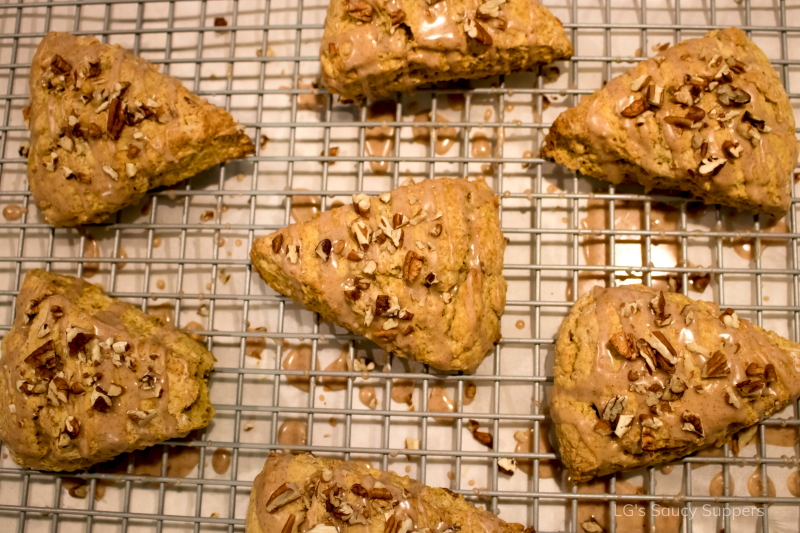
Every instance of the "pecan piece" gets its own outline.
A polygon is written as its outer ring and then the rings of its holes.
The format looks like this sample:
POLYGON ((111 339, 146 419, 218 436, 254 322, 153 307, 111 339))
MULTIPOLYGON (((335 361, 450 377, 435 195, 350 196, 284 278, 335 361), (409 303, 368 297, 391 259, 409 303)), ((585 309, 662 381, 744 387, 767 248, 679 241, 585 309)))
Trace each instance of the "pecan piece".
POLYGON ((688 411, 684 411, 682 417, 683 423, 682 430, 695 433, 701 437, 704 437, 704 431, 701 420, 697 414, 688 411))
POLYGON ((332 249, 332 242, 328 239, 324 239, 320 241, 316 248, 316 253, 323 261, 327 261, 330 257, 332 249))
POLYGON ((274 491, 266 503, 266 508, 267 512, 271 513, 283 506, 296 500, 301 497, 301 493, 297 486, 293 483, 285 483, 274 491))
POLYGON ((475 420, 470 419, 468 422, 470 430, 474 439, 481 444, 485 446, 490 449, 494 448, 493 447, 493 437, 490 433, 486 432, 479 431, 479 423, 475 420))
POLYGON ((626 359, 633 360, 639 356, 636 346, 636 339, 633 334, 620 331, 613 335, 610 340, 610 344, 617 353, 626 359))
POLYGON ((283 234, 279 233, 272 239, 271 246, 273 253, 280 253, 283 243, 284 239, 283 234))
POLYGON ((401 9, 397 9, 397 10, 389 12, 390 17, 392 25, 397 25, 403 23, 405 20, 405 12, 401 9))
POLYGON ((601 435, 606 436, 610 436, 613 432, 613 428, 612 430, 611 423, 607 420, 603 419, 598 421, 594 427, 594 431, 601 435))
POLYGON ((754 362, 749 364, 746 368, 746 375, 751 377, 754 376, 764 376, 765 367, 762 363, 754 362))
POLYGON ((125 125, 125 119, 122 107, 122 101, 118 98, 113 98, 109 104, 106 128, 110 137, 115 140, 118 140, 125 125))
POLYGON ((769 384, 777 381, 778 377, 777 378, 777 374, 774 364, 766 364, 764 371, 764 380, 769 384))
POLYGON ((346 9, 350 16, 362 22, 371 22, 373 17, 373 6, 363 0, 349 0, 346 6, 346 9))
POLYGON ((464 22, 464 28, 467 35, 481 44, 486 46, 490 46, 493 44, 493 40, 491 36, 487 31, 480 23, 473 19, 467 18, 464 22))
POLYGON ((748 379, 743 381, 736 384, 737 389, 742 396, 747 397, 752 397, 761 395, 763 389, 766 384, 763 380, 759 379, 748 379))
POLYGON ((727 360, 727 356, 721 351, 716 351, 706 363, 701 374, 703 378, 711 378, 724 377, 730 375, 730 368, 727 360))
POLYGON ((633 102, 621 111, 621 115, 626 118, 635 118, 641 114, 649 108, 649 104, 647 100, 643 99, 635 99, 633 102))
POLYGON ((402 270, 404 279, 410 282, 414 282, 421 273, 425 258, 420 254, 409 249, 405 257, 402 270))
POLYGON ((608 402, 605 407, 602 414, 602 419, 606 420, 613 423, 615 421, 625 408, 627 404, 627 395, 617 395, 608 402))
POLYGON ((60 75, 66 74, 71 72, 72 68, 70 64, 59 55, 57 53, 53 58, 50 66, 53 73, 60 75))

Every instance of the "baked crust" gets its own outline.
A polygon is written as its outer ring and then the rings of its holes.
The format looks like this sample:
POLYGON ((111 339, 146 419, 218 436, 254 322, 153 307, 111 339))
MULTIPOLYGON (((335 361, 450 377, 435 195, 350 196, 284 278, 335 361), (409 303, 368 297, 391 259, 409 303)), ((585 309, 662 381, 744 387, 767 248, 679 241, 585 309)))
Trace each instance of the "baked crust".
POLYGON ((309 454, 297 455, 284 455, 272 454, 266 462, 263 470, 255 479, 246 518, 246 533, 295 533, 299 531, 343 531, 366 531, 370 533, 397 533, 403 531, 419 531, 427 529, 442 533, 521 533, 525 531, 521 524, 505 522, 494 515, 467 502, 463 497, 443 488, 434 488, 423 485, 404 476, 369 468, 356 463, 326 459, 309 454), (276 495, 283 491, 285 500, 294 499, 283 505, 276 495))
POLYGON ((690 192, 708 204, 722 204, 742 210, 783 216, 789 207, 792 172, 797 164, 798 149, 792 108, 781 82, 764 53, 737 28, 710 31, 705 37, 681 42, 609 82, 605 87, 557 118, 544 142, 541 155, 587 175, 615 183, 627 180, 639 182, 648 190, 656 188, 690 192), (654 93, 661 88, 663 92, 661 105, 644 103, 660 99, 654 93))
POLYGON ((709 446, 721 446, 739 431, 766 418, 800 396, 800 346, 736 316, 732 310, 721 311, 714 303, 692 300, 677 293, 665 293, 640 285, 626 285, 614 288, 595 288, 579 298, 561 327, 556 347, 555 380, 550 403, 562 458, 573 480, 582 481, 619 471, 669 462, 709 446), (671 346, 674 350, 674 365, 661 354, 671 346), (659 334, 666 340, 657 350, 659 334), (658 305, 663 294, 663 312, 658 305))
POLYGON ((321 213, 310 221, 293 225, 256 240, 251 251, 251 260, 263 279, 276 291, 292 298, 331 321, 371 340, 389 352, 445 370, 471 370, 478 366, 487 352, 500 339, 500 318, 504 312, 506 285, 502 272, 505 242, 500 228, 495 194, 483 181, 470 182, 464 179, 436 179, 402 187, 378 197, 356 195, 353 202, 364 202, 361 217, 352 204, 321 213))
POLYGON ((60 227, 102 222, 118 210, 137 203, 149 189, 173 184, 222 162, 254 154, 254 145, 228 113, 187 90, 178 79, 159 73, 154 65, 120 47, 102 44, 93 36, 76 37, 66 33, 50 32, 43 38, 33 59, 30 76, 30 103, 27 113, 31 135, 28 169, 31 191, 47 222, 60 227))
POLYGON ((214 413, 208 397, 208 377, 213 368, 213 358, 205 348, 181 331, 141 312, 131 305, 106 296, 101 289, 80 279, 39 270, 28 271, 16 302, 16 318, 10 332, 3 338, 0 377, 0 407, 5 414, 0 419, 0 434, 13 459, 22 466, 43 470, 70 471, 84 469, 124 453, 144 448, 206 426, 214 413))
POLYGON ((427 0, 332 0, 329 5, 320 52, 323 84, 331 91, 349 99, 379 98, 397 91, 406 92, 422 84, 451 80, 480 78, 534 68, 539 65, 571 57, 573 50, 560 21, 536 0, 427 0))

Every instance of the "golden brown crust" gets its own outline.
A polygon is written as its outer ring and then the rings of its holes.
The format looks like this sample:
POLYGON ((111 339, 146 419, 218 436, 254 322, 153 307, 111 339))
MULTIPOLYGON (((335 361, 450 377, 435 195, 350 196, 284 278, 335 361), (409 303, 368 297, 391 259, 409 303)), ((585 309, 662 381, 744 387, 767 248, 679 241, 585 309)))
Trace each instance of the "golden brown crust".
POLYGON ((228 113, 187 90, 178 79, 159 73, 154 65, 118 46, 104 45, 92 36, 76 37, 66 33, 51 32, 41 41, 33 60, 30 77, 30 104, 27 117, 31 134, 28 171, 32 193, 47 222, 62 226, 101 222, 116 211, 138 202, 148 190, 175 183, 219 163, 254 153, 254 145, 228 113))
POLYGON ((589 176, 617 183, 627 180, 637 181, 648 189, 659 188, 691 192, 706 203, 727 205, 743 210, 784 216, 790 202, 791 174, 797 163, 798 152, 793 111, 781 82, 764 53, 737 28, 710 31, 705 37, 681 42, 611 81, 601 90, 559 116, 551 128, 542 149, 542 155, 589 176))
POLYGON ((13 459, 22 466, 44 470, 69 471, 84 469, 122 453, 144 448, 165 440, 184 436, 192 430, 207 426, 214 412, 208 397, 208 376, 213 368, 213 358, 206 349, 179 330, 143 313, 131 305, 106 296, 100 288, 79 279, 39 270, 28 271, 16 303, 16 318, 11 331, 3 338, 0 380, 0 405, 5 415, 0 418, 0 434, 13 459))
POLYGON ((266 462, 262 471, 255 479, 246 518, 246 533, 293 533, 312 530, 321 533, 338 531, 343 532, 391 533, 426 530, 443 533, 523 533, 523 526, 516 523, 506 523, 490 513, 473 505, 449 490, 422 485, 404 476, 369 468, 356 463, 331 460, 307 454, 293 456, 272 454, 266 462))
POLYGON ((500 338, 500 319, 504 310, 506 286, 502 271, 505 242, 500 228, 495 196, 483 181, 470 182, 463 179, 435 179, 396 189, 377 198, 358 194, 353 202, 365 202, 361 217, 352 204, 324 212, 309 222, 293 225, 256 241, 251 251, 251 260, 262 277, 273 289, 298 301, 327 319, 368 338, 392 353, 445 370, 472 370, 482 361, 486 353, 500 338))
POLYGON ((349 99, 379 98, 397 91, 406 92, 422 84, 450 80, 479 78, 528 69, 560 59, 570 58, 573 51, 559 20, 536 0, 492 0, 477 2, 470 0, 333 0, 329 5, 320 53, 324 85, 331 91, 349 99))
POLYGON ((800 396, 800 346, 737 317, 733 311, 722 311, 714 304, 693 300, 675 293, 663 293, 637 284, 606 289, 596 288, 580 297, 563 323, 556 346, 555 381, 550 403, 561 454, 573 480, 581 481, 619 471, 673 461, 705 447, 723 445, 736 433, 766 418, 800 396), (612 340, 620 334, 631 335, 636 348, 632 357, 626 357, 612 340), (664 348, 674 348, 674 364, 661 355, 664 348), (660 294, 664 296, 663 312, 657 310, 660 294))

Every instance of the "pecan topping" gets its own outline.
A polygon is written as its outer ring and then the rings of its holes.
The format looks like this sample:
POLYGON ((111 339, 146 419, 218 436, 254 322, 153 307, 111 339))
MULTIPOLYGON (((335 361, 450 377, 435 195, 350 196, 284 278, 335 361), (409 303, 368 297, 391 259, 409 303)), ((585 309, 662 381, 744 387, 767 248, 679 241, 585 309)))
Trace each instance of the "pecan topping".
POLYGON ((327 261, 330 257, 332 249, 332 242, 328 239, 324 239, 320 241, 316 248, 316 253, 323 261, 327 261))
POLYGON ((409 220, 407 216, 401 213, 395 213, 392 218, 392 224, 395 229, 400 228, 408 224, 409 220))
POLYGON ((617 395, 609 401, 603 411, 602 418, 613 423, 626 407, 627 403, 627 395, 617 395))
POLYGON ((410 282, 414 282, 421 273, 425 258, 420 254, 409 249, 405 257, 402 272, 403 270, 403 278, 410 282))
POLYGON ((701 374, 703 378, 711 378, 724 377, 730 375, 730 367, 729 367, 726 355, 721 351, 716 351, 706 363, 701 374))
POLYGON ((664 327, 671 324, 673 320, 671 315, 666 314, 666 303, 663 291, 660 291, 650 302, 650 306, 656 316, 656 320, 653 322, 659 327, 664 327))
POLYGON ((431 227, 430 231, 430 235, 436 237, 440 236, 442 232, 443 228, 441 223, 436 223, 431 227))
POLYGON ((374 487, 373 489, 369 490, 359 484, 354 484, 351 488, 351 492, 359 497, 383 500, 391 500, 393 497, 389 489, 382 487, 374 487))
POLYGON ((677 353, 663 333, 657 331, 652 333, 651 337, 647 341, 655 351, 657 365, 663 370, 671 374, 675 372, 675 365, 677 362, 677 353))
POLYGON ((738 141, 724 140, 722 147, 724 152, 730 157, 735 159, 740 157, 743 153, 743 148, 738 141))
POLYGON ((651 373, 655 371, 656 367, 655 362, 655 353, 652 347, 643 339, 637 339, 637 347, 639 351, 639 355, 644 359, 646 364, 648 368, 651 373))
POLYGON ((395 340, 397 336, 397 329, 392 329, 390 330, 380 330, 373 333, 373 337, 384 341, 391 342, 395 340))
POLYGON ((273 253, 280 253, 283 243, 284 238, 283 234, 279 233, 272 239, 271 246, 273 253))
POLYGON ((664 117, 664 121, 669 125, 683 129, 692 129, 693 121, 688 118, 677 116, 672 115, 664 117))
POLYGON ((103 392, 99 387, 95 387, 91 395, 90 399, 91 403, 91 407, 96 410, 102 412, 107 412, 112 406, 112 401, 110 397, 103 392))
POLYGON ((296 514, 292 513, 288 518, 281 531, 281 533, 292 533, 296 519, 296 514))
POLYGON ((352 232, 360 248, 365 251, 368 250, 371 238, 371 230, 363 220, 358 220, 351 225, 352 232))
POLYGON ((743 381, 736 384, 737 389, 742 396, 749 397, 757 396, 761 395, 763 387, 767 384, 763 380, 759 379, 748 379, 743 381))
POLYGON ((765 371, 765 367, 762 363, 754 362, 748 365, 746 369, 746 376, 763 376, 765 371))
POLYGON ((475 20, 470 18, 464 19, 464 29, 468 36, 480 43, 486 46, 490 46, 493 44, 493 40, 491 36, 481 24, 475 20))
POLYGON ((98 125, 97 127, 97 125, 93 123, 88 125, 88 133, 90 138, 98 138, 102 137, 102 131, 98 125))
POLYGON ((697 172, 702 177, 711 177, 717 174, 728 161, 725 159, 714 156, 710 156, 702 160, 697 172))
POLYGON ((113 98, 109 103, 106 129, 113 140, 118 140, 125 124, 125 118, 123 113, 121 100, 118 98, 113 98))
POLYGON ((750 124, 754 127, 759 131, 764 132, 770 132, 772 129, 765 125, 765 121, 756 117, 748 110, 744 112, 742 120, 750 124))
POLYGON ((618 354, 629 360, 635 360, 638 356, 638 351, 636 348, 636 340, 633 334, 620 331, 611 337, 610 342, 611 345, 618 354))
POLYGON ((746 104, 750 102, 751 98, 750 94, 743 90, 732 85, 727 84, 719 86, 717 92, 717 96, 720 103, 726 106, 738 107, 746 104))
POLYGON ((664 391, 662 394, 662 400, 667 401, 674 401, 681 398, 688 387, 683 380, 675 375, 672 375, 667 383, 664 391))
POLYGON ((629 371, 628 376, 628 380, 631 381, 635 381, 639 379, 641 374, 637 371, 633 369, 629 371))
POLYGON ((631 84, 631 90, 634 92, 638 92, 645 88, 649 86, 652 77, 646 74, 644 74, 633 80, 631 84))
POLYGON ((405 12, 401 9, 397 9, 397 10, 389 12, 390 17, 392 25, 397 25, 403 23, 405 20, 405 12))
POLYGON ((704 430, 700 419, 698 415, 694 413, 685 410, 682 416, 683 423, 682 430, 695 433, 701 437, 704 437, 704 430))
POLYGON ((364 259, 364 254, 361 252, 357 250, 350 250, 346 256, 348 260, 355 261, 360 261, 364 259))
POLYGON ((300 498, 301 494, 297 486, 293 483, 285 483, 273 492, 266 504, 266 510, 271 513, 283 506, 300 498))
POLYGON ((720 317, 721 320, 725 326, 730 327, 737 329, 739 328, 739 321, 738 316, 734 310, 730 308, 727 308, 720 317))
POLYGON ((378 317, 382 316, 391 308, 390 300, 389 296, 385 295, 380 295, 376 297, 375 308, 375 316, 378 317))
POLYGON ((763 376, 765 381, 769 384, 777 381, 777 373, 774 364, 767 364, 765 367, 763 376))
POLYGON ((726 401, 735 408, 738 409, 741 407, 741 403, 738 397, 734 388, 729 385, 725 389, 725 393, 726 401))
POLYGON ((155 417, 157 413, 157 409, 151 409, 146 411, 140 410, 128 410, 127 415, 130 420, 136 423, 140 427, 144 427, 155 417))
POLYGON ((60 56, 61 55, 56 54, 53 58, 50 66, 53 73, 60 75, 66 74, 71 72, 72 68, 69 63, 60 56))
POLYGON ((363 0, 350 0, 346 6, 346 9, 350 16, 362 22, 371 22, 373 17, 373 6, 363 0))
POLYGON ((649 108, 649 105, 647 100, 639 98, 640 99, 635 99, 632 103, 621 111, 621 115, 626 118, 634 118, 641 114, 649 108))
POLYGON ((631 429, 634 417, 634 415, 620 415, 615 429, 614 433, 617 437, 621 438, 631 429))
POLYGON ((356 212, 359 216, 364 217, 368 217, 370 210, 370 200, 368 196, 362 193, 353 195, 353 205, 356 212))
POLYGON ((353 301, 357 301, 361 298, 362 292, 358 287, 348 287, 346 286, 344 290, 345 294, 349 299, 353 301))
POLYGON ((53 368, 58 360, 54 350, 54 344, 52 339, 50 339, 36 349, 29 355, 25 358, 25 363, 37 368, 42 367, 49 368, 53 368))
POLYGON ((64 432, 70 436, 73 439, 78 437, 80 430, 80 425, 78 421, 75 417, 70 415, 65 419, 65 423, 64 432))
POLYGON ((609 421, 604 419, 600 419, 594 427, 594 431, 604 436, 609 436, 612 434, 613 430, 609 421))
POLYGON ((643 427, 641 439, 642 449, 646 451, 656 451, 655 437, 653 428, 647 427, 643 427))

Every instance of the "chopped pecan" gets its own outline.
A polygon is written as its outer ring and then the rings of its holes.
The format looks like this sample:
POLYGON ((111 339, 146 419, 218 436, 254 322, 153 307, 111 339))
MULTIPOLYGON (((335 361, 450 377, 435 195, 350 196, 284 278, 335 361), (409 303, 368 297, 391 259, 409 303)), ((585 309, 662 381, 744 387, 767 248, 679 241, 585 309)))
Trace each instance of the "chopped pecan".
POLYGON ((617 437, 622 438, 632 427, 634 416, 635 415, 630 414, 626 415, 620 415, 615 428, 614 433, 617 437))
POLYGON ((430 231, 430 235, 437 237, 441 235, 443 228, 442 224, 440 223, 436 223, 431 227, 430 231))
POLYGON ((127 415, 130 420, 134 422, 140 427, 144 427, 155 417, 157 413, 157 409, 152 409, 148 410, 128 410, 127 415))
POLYGON ((491 36, 483 26, 477 21, 467 17, 464 21, 464 28, 467 35, 481 44, 486 46, 490 46, 493 44, 493 40, 491 36))
POLYGON ((409 220, 407 216, 401 213, 395 213, 392 218, 392 225, 394 229, 400 228, 408 224, 409 220))
POLYGON ((724 377, 730 375, 730 367, 727 360, 727 357, 723 351, 716 351, 706 363, 701 374, 703 378, 711 378, 724 377))
POLYGON ((761 363, 755 362, 751 362, 746 368, 746 376, 764 376, 765 369, 765 365, 761 363))
POLYGON ((751 98, 750 94, 743 90, 732 85, 726 84, 718 87, 717 96, 720 103, 726 106, 731 106, 735 107, 744 105, 750 102, 751 98))
POLYGON ((474 439, 488 448, 491 449, 493 448, 493 437, 490 433, 486 432, 479 431, 479 423, 475 420, 470 419, 468 422, 470 430, 474 439))
POLYGON ((765 367, 763 376, 765 381, 769 384, 777 381, 777 373, 774 364, 767 364, 765 367))
POLYGON ((316 253, 323 261, 327 261, 330 257, 332 249, 332 242, 328 239, 324 239, 320 241, 316 248, 316 253))
POLYGON ((112 401, 110 397, 102 391, 99 387, 95 387, 91 395, 90 400, 92 409, 102 412, 107 412, 112 406, 112 401))
POLYGON ((25 358, 25 363, 37 368, 42 367, 49 368, 53 368, 58 360, 54 350, 54 341, 51 339, 38 347, 29 355, 25 358))
POLYGON ((364 0, 349 0, 346 5, 346 9, 350 16, 362 22, 371 22, 373 17, 373 6, 364 0))
POLYGON ((604 419, 600 419, 594 426, 594 431, 604 436, 609 436, 612 434, 613 430, 609 421, 604 419))
POLYGON ((390 297, 386 295, 380 295, 376 297, 375 306, 375 316, 378 317, 383 316, 389 310, 391 306, 390 301, 390 297))
POLYGON ((403 23, 405 20, 405 12, 401 9, 396 9, 398 10, 390 11, 389 13, 392 25, 397 25, 403 23))
POLYGON ((364 217, 368 217, 370 212, 370 200, 368 196, 362 193, 353 195, 353 205, 356 212, 359 216, 364 217))
POLYGON ((649 104, 647 100, 641 98, 633 100, 633 102, 621 111, 621 115, 626 118, 635 118, 641 114, 649 108, 649 104))
POLYGON ((739 328, 739 321, 738 316, 734 310, 730 308, 727 308, 720 317, 721 320, 725 326, 730 327, 737 329, 739 328))
POLYGON ((740 394, 745 397, 750 397, 757 396, 761 395, 763 389, 766 384, 763 380, 759 379, 748 379, 743 381, 736 384, 736 386, 740 394))
POLYGON ((644 359, 647 366, 651 373, 655 372, 656 366, 655 352, 645 339, 637 339, 637 347, 639 351, 640 356, 644 359))
POLYGON ((663 291, 660 291, 650 302, 650 306, 656 317, 655 324, 659 327, 665 327, 673 322, 671 315, 666 314, 666 300, 663 291))
POLYGON ((404 279, 410 282, 414 282, 420 274, 422 270, 425 258, 420 254, 409 249, 405 257, 402 270, 404 279))
POLYGON ((709 156, 701 161, 700 165, 698 168, 697 173, 702 177, 711 177, 719 173, 727 162, 726 159, 713 156, 709 156))
POLYGON ((640 378, 640 374, 638 371, 631 369, 628 374, 628 380, 631 381, 635 381, 639 379, 640 378))
POLYGON ((59 75, 63 75, 71 72, 72 68, 70 64, 59 55, 55 54, 52 60, 50 65, 52 72, 59 75))
POLYGON ((602 415, 602 419, 607 420, 613 423, 626 407, 627 403, 627 395, 618 395, 609 400, 604 409, 602 415))
POLYGON ((266 510, 271 513, 283 506, 296 500, 301 497, 301 493, 297 486, 293 483, 285 483, 274 491, 266 503, 266 510))
POLYGON ((64 432, 70 436, 73 439, 77 438, 80 432, 80 425, 78 421, 75 417, 70 415, 65 420, 64 432))
POLYGON ((655 351, 657 365, 663 370, 669 373, 674 373, 677 360, 677 353, 663 333, 655 330, 647 341, 655 351))
POLYGON ((373 337, 389 342, 395 341, 398 333, 396 329, 392 329, 390 330, 381 330, 373 332, 373 337))
POLYGON ((115 140, 118 140, 125 125, 125 119, 122 107, 122 101, 118 98, 113 98, 109 104, 106 129, 110 137, 115 140))
POLYGON ((724 140, 722 147, 724 152, 730 157, 735 159, 740 157, 743 153, 743 148, 738 141, 724 140))
POLYGON ((633 334, 620 331, 613 335, 610 340, 610 344, 619 355, 629 360, 635 360, 639 355, 636 346, 636 339, 633 334))
POLYGON ((682 379, 675 375, 671 375, 663 392, 661 399, 665 401, 674 401, 681 398, 688 387, 682 379))
POLYGON ((739 409, 741 407, 741 403, 736 392, 734 388, 729 385, 725 387, 725 393, 726 401, 735 408, 739 409))
POLYGON ((663 118, 663 121, 672 126, 677 127, 683 129, 692 129, 693 121, 685 117, 670 115, 663 118))
POLYGON ((295 525, 297 515, 293 513, 287 519, 280 533, 292 533, 295 525))
POLYGON ((684 411, 682 417, 683 423, 682 430, 695 433, 701 437, 704 437, 704 431, 701 420, 697 414, 688 411, 684 411))
POLYGON ((344 291, 346 296, 353 301, 357 301, 361 298, 362 292, 360 288, 356 287, 345 287, 344 291))
POLYGON ((748 110, 743 113, 744 114, 742 118, 743 122, 747 122, 754 127, 759 131, 764 132, 768 132, 772 129, 768 127, 763 119, 760 119, 755 116, 748 110))

